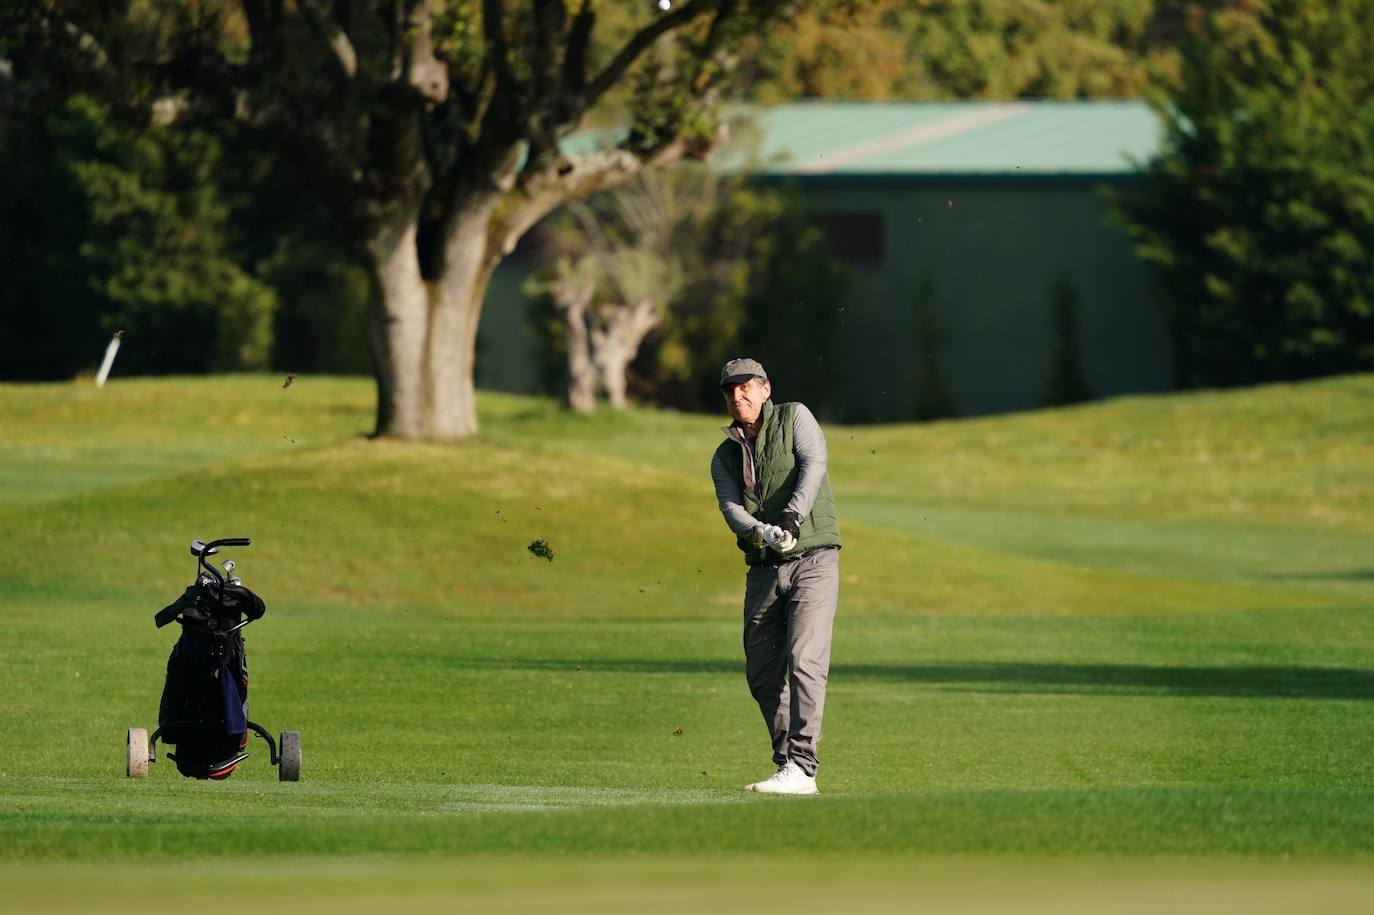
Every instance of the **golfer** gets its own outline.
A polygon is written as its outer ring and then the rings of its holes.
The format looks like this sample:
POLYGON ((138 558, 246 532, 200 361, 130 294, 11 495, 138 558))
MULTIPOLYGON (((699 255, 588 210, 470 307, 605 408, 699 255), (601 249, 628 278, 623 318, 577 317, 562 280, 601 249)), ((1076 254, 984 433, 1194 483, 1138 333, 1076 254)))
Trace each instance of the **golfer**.
POLYGON ((761 793, 807 795, 816 793, 817 756, 830 660, 832 627, 838 597, 840 540, 834 500, 827 475, 827 453, 823 433, 811 412, 799 402, 773 404, 768 376, 762 365, 750 357, 730 361, 721 370, 720 385, 732 423, 724 428, 726 438, 716 450, 710 465, 719 507, 748 565, 743 610, 743 640, 748 685, 770 732, 776 774, 745 789, 761 793))

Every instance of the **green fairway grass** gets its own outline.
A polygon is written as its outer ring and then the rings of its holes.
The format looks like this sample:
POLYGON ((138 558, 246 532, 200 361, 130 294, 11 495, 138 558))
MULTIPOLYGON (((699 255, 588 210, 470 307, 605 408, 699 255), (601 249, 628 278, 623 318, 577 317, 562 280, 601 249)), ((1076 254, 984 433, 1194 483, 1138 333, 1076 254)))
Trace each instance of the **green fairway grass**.
POLYGON ((235 884, 272 898, 278 911, 531 911, 758 910, 771 904, 820 911, 1028 911, 1354 911, 1374 906, 1374 375, 1227 392, 1131 398, 1055 411, 930 424, 826 428, 845 547, 818 799, 747 797, 738 788, 771 772, 766 732, 743 682, 739 627, 744 565, 716 509, 706 468, 723 419, 645 410, 574 417, 546 400, 483 394, 479 438, 453 446, 370 440, 374 386, 360 379, 236 376, 0 387, 0 890, 17 911, 134 911, 160 882, 209 900, 235 884), (268 616, 247 629, 253 718, 270 729, 302 732, 302 782, 279 784, 263 743, 226 783, 186 781, 162 758, 143 782, 124 778, 124 730, 153 727, 172 632, 151 621, 194 577, 188 540, 249 535, 254 546, 232 552, 244 581, 268 601, 268 616), (537 539, 553 547, 552 562, 526 548, 537 539))

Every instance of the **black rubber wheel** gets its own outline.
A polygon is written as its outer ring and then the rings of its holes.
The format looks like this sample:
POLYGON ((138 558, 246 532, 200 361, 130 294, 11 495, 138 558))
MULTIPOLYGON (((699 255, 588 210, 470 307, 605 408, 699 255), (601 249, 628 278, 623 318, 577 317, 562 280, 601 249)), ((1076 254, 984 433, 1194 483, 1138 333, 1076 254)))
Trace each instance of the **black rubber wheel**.
POLYGON ((280 734, 279 760, 279 780, 294 782, 300 779, 301 759, 300 734, 296 731, 287 731, 280 734))
POLYGON ((126 746, 126 775, 130 778, 145 778, 148 772, 149 750, 148 731, 143 728, 130 728, 127 733, 126 746))

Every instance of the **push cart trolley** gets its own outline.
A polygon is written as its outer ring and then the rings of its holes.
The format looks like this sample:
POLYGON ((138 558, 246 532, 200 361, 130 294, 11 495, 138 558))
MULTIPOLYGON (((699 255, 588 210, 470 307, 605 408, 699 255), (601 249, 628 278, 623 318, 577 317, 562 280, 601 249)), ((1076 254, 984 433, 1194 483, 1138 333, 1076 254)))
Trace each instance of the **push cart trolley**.
POLYGON ((156 762, 156 741, 177 747, 167 755, 186 778, 223 780, 246 758, 250 732, 267 741, 272 765, 277 766, 280 781, 299 781, 301 765, 300 733, 296 731, 282 731, 279 744, 266 729, 248 718, 248 671, 242 629, 264 616, 266 604, 234 575, 235 562, 226 559, 220 567, 209 559, 226 547, 250 547, 249 537, 190 542, 190 552, 198 561, 197 579, 179 598, 154 616, 158 629, 176 621, 183 629, 170 655, 156 729, 150 738, 145 728, 129 728, 127 733, 126 773, 129 778, 146 778, 149 764, 156 762))

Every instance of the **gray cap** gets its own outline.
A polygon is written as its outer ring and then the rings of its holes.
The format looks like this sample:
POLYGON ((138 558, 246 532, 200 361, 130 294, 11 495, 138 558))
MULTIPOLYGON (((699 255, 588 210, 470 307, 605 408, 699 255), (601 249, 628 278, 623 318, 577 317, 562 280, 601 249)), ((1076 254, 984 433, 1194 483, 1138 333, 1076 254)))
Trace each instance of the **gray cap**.
POLYGON ((754 359, 749 357, 742 357, 731 360, 724 365, 721 371, 720 386, 744 382, 752 378, 756 377, 763 381, 768 381, 768 376, 762 365, 754 359))

